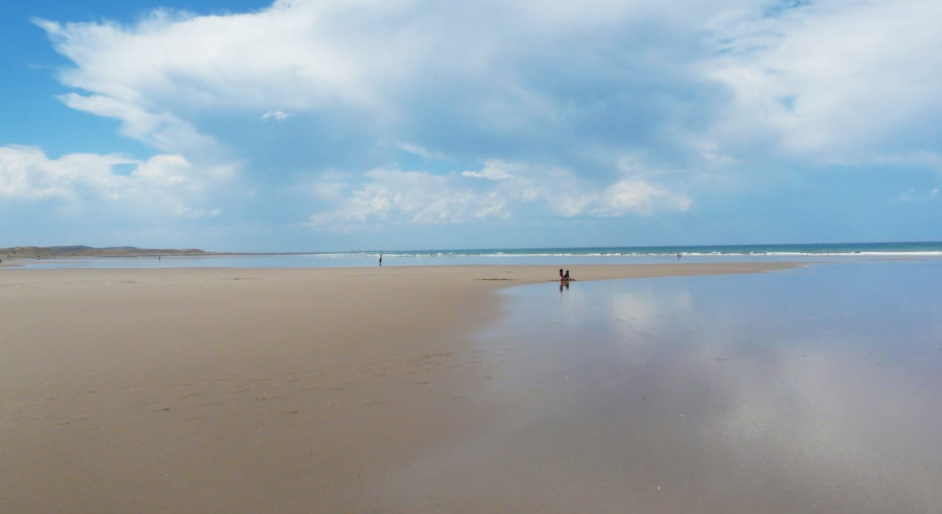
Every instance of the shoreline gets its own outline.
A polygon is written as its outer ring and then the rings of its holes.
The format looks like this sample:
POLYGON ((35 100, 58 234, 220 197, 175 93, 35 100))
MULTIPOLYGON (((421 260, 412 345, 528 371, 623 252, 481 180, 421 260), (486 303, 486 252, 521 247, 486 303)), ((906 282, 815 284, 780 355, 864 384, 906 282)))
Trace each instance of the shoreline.
MULTIPOLYGON (((9 479, 0 492, 0 503, 18 512, 206 512, 214 509, 227 512, 295 511, 316 506, 317 510, 339 511, 366 506, 397 512, 379 493, 397 471, 433 449, 474 437, 483 420, 498 419, 503 406, 476 392, 490 386, 496 363, 473 345, 476 332, 504 315, 498 290, 518 285, 558 282, 553 266, 488 266, 261 269, 200 268, 150 269, 46 269, 0 273, 0 318, 4 372, 0 377, 0 473, 9 479)), ((747 263, 572 266, 574 290, 580 281, 764 272, 797 268, 803 263, 747 263)))

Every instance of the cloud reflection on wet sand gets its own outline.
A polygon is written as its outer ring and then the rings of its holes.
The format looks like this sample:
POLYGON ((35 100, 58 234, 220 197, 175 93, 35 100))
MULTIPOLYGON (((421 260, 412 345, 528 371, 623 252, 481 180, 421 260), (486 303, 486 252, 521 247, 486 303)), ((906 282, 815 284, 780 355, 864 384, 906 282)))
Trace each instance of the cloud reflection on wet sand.
POLYGON ((575 284, 560 293, 552 286, 531 286, 510 290, 511 317, 481 334, 482 347, 492 356, 492 379, 481 394, 491 400, 501 414, 485 421, 473 440, 420 457, 395 482, 404 494, 420 483, 431 499, 437 494, 456 511, 494 508, 507 512, 624 512, 627 507, 642 512, 785 512, 928 513, 942 505, 942 397, 942 355, 939 322, 942 307, 928 278, 939 275, 942 262, 824 266, 767 275, 678 278, 575 284))

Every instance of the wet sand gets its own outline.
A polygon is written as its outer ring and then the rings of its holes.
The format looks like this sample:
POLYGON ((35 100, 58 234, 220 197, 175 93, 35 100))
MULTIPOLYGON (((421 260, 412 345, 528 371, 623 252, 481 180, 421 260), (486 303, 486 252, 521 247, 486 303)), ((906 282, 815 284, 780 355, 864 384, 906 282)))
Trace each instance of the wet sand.
POLYGON ((493 381, 483 394, 505 410, 470 439, 411 465, 391 489, 415 497, 417 483, 454 513, 479 511, 482 498, 498 499, 505 511, 584 512, 722 513, 727 514, 827 512, 930 514, 942 506, 942 337, 942 304, 936 286, 942 278, 942 261, 931 262, 831 264, 773 274, 584 283, 558 293, 551 286, 530 286, 504 291, 509 316, 482 332, 480 348, 494 356, 493 381), (473 483, 475 487, 439 495, 453 483, 473 483))
MULTIPOLYGON (((521 455, 518 464, 544 463, 542 480, 517 476, 515 467, 497 467, 471 451, 517 407, 501 393, 500 371, 508 357, 482 344, 477 330, 501 319, 503 302, 494 291, 508 286, 554 282, 556 270, 542 266, 307 269, 4 270, 0 275, 0 511, 21 513, 124 512, 530 512, 563 511, 580 503, 560 502, 553 492, 570 479, 568 468, 542 446, 521 455), (478 496, 473 492, 495 482, 516 492, 502 496, 478 496), (460 475, 434 474, 457 467, 469 472, 460 475)), ((785 263, 583 266, 571 269, 577 280, 759 272, 793 267, 785 263)), ((584 500, 597 511, 621 512, 632 503, 618 495, 584 500)), ((607 419, 593 425, 599 430, 617 430, 623 420, 607 419)))

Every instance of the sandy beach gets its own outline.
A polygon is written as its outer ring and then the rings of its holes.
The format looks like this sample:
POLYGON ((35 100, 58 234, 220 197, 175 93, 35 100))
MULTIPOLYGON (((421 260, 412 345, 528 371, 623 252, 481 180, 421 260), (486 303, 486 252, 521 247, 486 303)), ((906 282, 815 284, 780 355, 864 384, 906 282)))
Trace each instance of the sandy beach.
MULTIPOLYGON (((391 489, 410 462, 473 437, 478 428, 500 417, 505 405, 477 392, 494 378, 492 358, 470 342, 475 331, 502 317, 498 288, 555 281, 557 270, 546 266, 472 266, 300 269, 3 270, 0 274, 0 477, 0 511, 29 514, 75 512, 115 513, 402 512, 465 511, 448 506, 448 491, 438 491, 437 504, 419 496, 403 497, 391 489)), ((585 266, 572 270, 577 281, 681 275, 752 273, 794 267, 786 263, 678 264, 663 265, 585 266)), ((528 504, 504 504, 501 498, 480 498, 467 512, 553 512, 537 490, 528 504)), ((481 469, 492 480, 512 480, 497 470, 481 469)), ((448 484, 464 496, 473 483, 448 484)), ((601 510, 620 511, 617 504, 601 510)))

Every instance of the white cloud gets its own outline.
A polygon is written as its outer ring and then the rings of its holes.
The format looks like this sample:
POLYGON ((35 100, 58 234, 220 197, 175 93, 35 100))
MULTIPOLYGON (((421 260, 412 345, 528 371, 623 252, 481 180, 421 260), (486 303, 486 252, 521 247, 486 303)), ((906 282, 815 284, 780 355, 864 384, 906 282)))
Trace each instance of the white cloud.
POLYGON ((315 190, 320 200, 329 198, 335 202, 329 211, 312 216, 311 222, 314 227, 348 229, 354 226, 380 222, 390 222, 394 224, 432 224, 455 223, 486 219, 504 219, 509 215, 504 211, 505 201, 500 196, 490 193, 481 193, 464 186, 453 177, 442 177, 426 173, 384 169, 379 169, 366 173, 369 182, 352 188, 343 184, 334 183, 318 184, 315 190), (353 189, 348 194, 340 193, 345 189, 353 189))
POLYGON ((120 130, 122 134, 144 142, 160 151, 202 154, 208 156, 215 156, 223 153, 214 138, 201 134, 189 123, 168 112, 155 112, 149 111, 129 101, 101 95, 91 95, 85 96, 74 93, 70 93, 58 97, 69 107, 96 115, 118 119, 122 122, 120 130))
MULTIPOLYGON (((612 79, 628 87, 638 82, 630 67, 619 76, 619 66, 655 63, 661 67, 680 56, 685 75, 667 77, 682 80, 700 75, 730 86, 736 95, 732 117, 721 127, 723 134, 744 137, 755 128, 779 134, 785 147, 794 151, 845 150, 870 143, 942 106, 937 84, 942 80, 942 67, 932 52, 942 45, 942 4, 933 0, 874 2, 831 0, 794 6, 765 0, 652 2, 597 0, 575 7, 556 0, 532 0, 504 3, 473 2, 445 9, 426 2, 296 0, 279 2, 255 13, 203 17, 158 9, 128 27, 111 22, 62 24, 37 20, 75 67, 62 74, 64 84, 92 93, 62 97, 71 107, 122 119, 126 134, 156 144, 164 151, 180 151, 174 145, 198 135, 190 115, 220 109, 265 109, 264 119, 284 120, 292 112, 311 112, 347 105, 365 109, 386 123, 407 120, 416 108, 410 95, 441 95, 464 82, 468 90, 456 93, 460 111, 482 113, 495 130, 529 127, 534 120, 565 128, 568 115, 590 108, 595 100, 552 90, 553 81, 563 79, 587 92, 604 93, 612 79), (560 61, 544 61, 551 50, 562 59, 578 57, 586 61, 577 71, 586 75, 573 79, 562 73, 560 61), (625 30, 647 25, 662 32, 642 32, 621 49, 609 45, 625 30), (544 67, 557 75, 527 78, 544 67)), ((615 98, 601 96, 597 101, 609 103, 615 98)))
POLYGON ((131 176, 139 179, 144 183, 154 186, 173 187, 178 187, 184 185, 188 179, 188 173, 192 166, 182 156, 176 155, 159 155, 153 157, 144 163, 138 163, 138 168, 132 172, 131 176))
POLYGON ((505 220, 535 205, 541 210, 563 217, 649 215, 658 211, 685 211, 692 202, 685 194, 672 192, 639 178, 626 178, 606 187, 600 187, 564 169, 549 169, 500 161, 488 161, 480 171, 468 171, 441 176, 423 172, 381 169, 368 172, 363 183, 342 182, 333 177, 312 187, 316 197, 327 209, 311 217, 313 227, 349 230, 357 226, 375 223, 416 224, 460 223, 492 219, 505 220))
POLYGON ((882 158, 887 154, 925 150, 927 142, 941 135, 934 121, 942 112, 942 94, 937 86, 942 79, 942 62, 935 57, 936 49, 942 47, 942 4, 933 0, 903 0, 895 2, 870 2, 855 0, 832 0, 809 3, 768 16, 757 11, 714 26, 714 37, 723 52, 703 64, 705 72, 731 87, 736 97, 727 121, 717 128, 722 140, 753 140, 757 132, 777 140, 784 150, 808 158, 882 158))
POLYGON ((283 121, 292 117, 293 115, 280 110, 269 110, 262 115, 261 118, 262 121, 267 121, 273 119, 276 121, 283 121))
POLYGON ((611 186, 601 193, 596 201, 596 206, 591 210, 592 214, 604 216, 623 216, 632 212, 648 215, 657 209, 662 208, 666 210, 685 211, 690 207, 692 201, 685 195, 672 193, 640 180, 622 180, 611 186))
POLYGON ((411 154, 421 157, 425 159, 429 159, 441 156, 437 156, 423 147, 417 145, 406 143, 403 143, 396 145, 398 148, 411 154))
MULTIPOLYGON (((156 10, 131 27, 109 22, 61 24, 44 20, 36 21, 51 37, 57 50, 72 60, 76 65, 60 76, 66 85, 95 93, 83 99, 74 94, 62 98, 71 106, 124 120, 132 137, 147 139, 155 125, 175 125, 175 119, 140 122, 141 118, 162 117, 173 111, 176 116, 222 109, 245 110, 263 108, 278 120, 288 110, 268 108, 273 101, 300 109, 307 109, 339 101, 357 104, 371 104, 369 88, 361 69, 365 61, 344 37, 331 26, 330 15, 343 15, 339 6, 312 9, 312 3, 278 3, 274 8, 255 13, 221 16, 199 16, 156 10)), ((188 129, 182 125, 165 129, 188 129)))
MULTIPOLYGON (((623 108, 630 112, 669 96, 681 102, 650 107, 686 111, 723 98, 698 97, 714 81, 730 87, 735 96, 712 130, 678 125, 667 127, 676 144, 715 165, 736 164, 736 154, 763 133, 790 152, 849 156, 863 149, 880 151, 883 140, 919 122, 932 122, 942 110, 942 67, 932 52, 942 45, 942 4, 933 0, 903 0, 894 3, 833 0, 803 4, 776 3, 765 0, 652 2, 597 0, 576 7, 554 0, 532 0, 504 3, 474 2, 446 8, 425 2, 292 0, 252 13, 205 17, 157 9, 132 26, 109 22, 61 24, 37 19, 53 40, 57 50, 76 64, 60 76, 66 85, 85 92, 61 96, 69 107, 122 120, 122 132, 168 153, 219 152, 218 143, 197 122, 207 113, 263 110, 262 119, 281 121, 296 115, 351 109, 366 113, 388 137, 417 122, 423 127, 437 119, 488 135, 523 139, 545 133, 574 136, 572 145, 585 142, 578 129, 608 130, 623 108), (621 104, 628 91, 633 102, 621 104)), ((402 148, 427 157, 460 140, 430 142, 436 134, 419 134, 402 148)), ((647 125, 673 120, 675 112, 662 111, 632 122, 647 125)))
MULTIPOLYGON (((204 181, 224 180, 244 169, 255 182, 258 204, 286 200, 263 196, 304 182, 315 190, 314 226, 459 223, 539 215, 617 217, 688 211, 702 189, 733 183, 745 190, 759 179, 732 180, 756 169, 767 175, 797 162, 817 167, 871 165, 940 169, 942 65, 932 52, 942 45, 942 4, 934 0, 779 2, 768 0, 590 0, 577 5, 556 0, 477 1, 446 4, 419 1, 279 0, 269 8, 246 14, 200 16, 157 9, 134 22, 56 23, 37 19, 59 52, 74 63, 59 78, 71 90, 59 98, 70 108, 119 120, 121 133, 190 164, 204 181), (415 171, 413 155, 421 158, 426 169, 415 171), (409 164, 396 164, 406 151, 409 164)), ((151 180, 173 191, 186 190, 189 175, 167 160, 160 173, 144 170, 129 178, 139 183, 151 180)), ((77 198, 73 184, 47 180, 41 188, 10 177, 3 187, 49 198, 77 198)), ((212 208, 196 206, 175 212, 212 215, 212 208)))
MULTIPOLYGON (((649 19, 695 18, 708 10, 695 2, 664 6, 636 1, 593 1, 591 7, 574 8, 557 1, 536 0, 507 3, 474 2, 445 8, 426 2, 283 1, 256 13, 221 16, 200 16, 157 10, 129 26, 111 22, 63 24, 37 19, 52 39, 56 49, 76 64, 60 75, 64 84, 84 92, 62 96, 69 107, 122 120, 124 133, 168 152, 181 152, 179 145, 197 138, 212 143, 199 121, 207 113, 262 110, 264 119, 281 119, 277 112, 297 114, 353 109, 367 113, 392 132, 416 121, 424 124, 434 114, 478 131, 526 135, 535 129, 566 128, 568 111, 577 114, 583 106, 571 103, 572 97, 557 98, 552 81, 544 82, 539 69, 556 70, 567 60, 587 58, 589 67, 565 78, 564 87, 606 88, 616 68, 598 57, 625 28, 649 19), (589 44, 601 30, 600 49, 589 44), (436 109, 436 103, 450 104, 454 108, 436 109), (554 54, 556 62, 540 62, 554 54)), ((439 150, 426 141, 416 140, 409 143, 432 153, 439 150)))
POLYGON ((54 200, 63 214, 75 215, 90 209, 97 209, 109 204, 118 204, 127 212, 167 213, 187 217, 219 214, 218 210, 195 207, 191 204, 204 201, 205 192, 210 185, 218 183, 211 173, 196 168, 181 155, 157 154, 144 162, 117 155, 71 154, 55 159, 49 158, 42 150, 32 147, 7 146, 0 148, 0 197, 20 201, 54 200), (131 165, 134 169, 127 175, 116 173, 116 167, 120 165, 131 165))
POLYGON ((480 171, 463 171, 462 176, 489 180, 494 181, 501 180, 505 180, 513 178, 511 174, 505 170, 506 166, 504 163, 493 161, 487 163, 485 167, 480 171))

